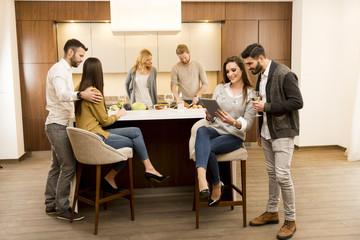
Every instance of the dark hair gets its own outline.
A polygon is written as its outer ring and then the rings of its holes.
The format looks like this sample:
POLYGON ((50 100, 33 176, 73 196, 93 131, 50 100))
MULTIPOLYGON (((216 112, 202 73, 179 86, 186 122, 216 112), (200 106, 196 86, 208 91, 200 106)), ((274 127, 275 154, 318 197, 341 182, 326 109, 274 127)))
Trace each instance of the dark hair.
POLYGON ((265 51, 263 47, 259 44, 255 43, 250 45, 241 53, 241 57, 244 59, 250 57, 256 60, 258 59, 260 55, 264 56, 264 58, 266 58, 265 51))
MULTIPOLYGON (((78 91, 83 91, 87 89, 89 87, 94 87, 100 91, 103 96, 104 96, 103 91, 104 82, 103 81, 103 73, 101 61, 98 59, 93 57, 89 57, 84 63, 83 68, 83 72, 81 80, 78 91)), ((75 115, 81 115, 81 106, 83 99, 76 101, 75 106, 75 115)), ((105 106, 105 102, 104 100, 104 104, 105 106)))
POLYGON ((247 90, 253 87, 249 79, 249 76, 245 68, 245 64, 244 63, 240 58, 236 56, 232 56, 227 58, 223 65, 223 83, 227 83, 231 81, 229 79, 227 76, 226 69, 226 65, 231 62, 235 62, 239 67, 242 73, 243 89, 243 103, 247 98, 247 90))
POLYGON ((76 39, 70 39, 65 43, 64 48, 64 54, 66 54, 70 48, 74 50, 74 52, 75 52, 77 48, 81 47, 82 48, 86 51, 89 49, 85 47, 85 45, 78 40, 76 39))

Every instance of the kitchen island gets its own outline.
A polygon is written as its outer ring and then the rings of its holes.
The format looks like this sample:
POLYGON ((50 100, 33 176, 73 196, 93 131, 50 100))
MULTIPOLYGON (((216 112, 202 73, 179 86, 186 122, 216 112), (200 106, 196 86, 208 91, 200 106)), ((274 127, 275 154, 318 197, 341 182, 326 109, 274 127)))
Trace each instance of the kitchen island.
MULTIPOLYGON (((171 176, 161 184, 154 185, 160 187, 185 186, 194 186, 194 181, 195 165, 193 161, 189 159, 189 140, 191 132, 191 128, 196 121, 205 117, 204 109, 186 109, 182 110, 172 109, 167 109, 163 110, 128 111, 126 116, 121 117, 117 122, 107 128, 128 127, 139 127, 142 131, 150 159, 155 168, 162 174, 171 176)), ((142 188, 150 186, 144 177, 144 167, 137 155, 135 153, 133 162, 134 182, 134 188, 142 188)), ((124 170, 116 177, 117 185, 127 187, 127 171, 124 170)), ((111 168, 111 166, 105 166, 103 174, 107 173, 111 168)), ((92 171, 89 171, 89 176, 84 179, 91 179, 92 171)), ((113 113, 109 112, 110 116, 113 113)))

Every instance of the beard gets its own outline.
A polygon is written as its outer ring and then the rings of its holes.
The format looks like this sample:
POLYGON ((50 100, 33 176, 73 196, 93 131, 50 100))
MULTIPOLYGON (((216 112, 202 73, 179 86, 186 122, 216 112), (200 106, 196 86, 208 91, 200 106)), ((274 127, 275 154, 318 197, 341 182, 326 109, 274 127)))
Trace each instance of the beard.
POLYGON ((262 68, 262 67, 258 61, 257 64, 255 68, 250 69, 250 71, 251 71, 253 75, 255 75, 261 72, 262 68))
POLYGON ((71 66, 76 68, 76 66, 77 68, 79 64, 76 60, 75 56, 74 55, 70 58, 71 66))

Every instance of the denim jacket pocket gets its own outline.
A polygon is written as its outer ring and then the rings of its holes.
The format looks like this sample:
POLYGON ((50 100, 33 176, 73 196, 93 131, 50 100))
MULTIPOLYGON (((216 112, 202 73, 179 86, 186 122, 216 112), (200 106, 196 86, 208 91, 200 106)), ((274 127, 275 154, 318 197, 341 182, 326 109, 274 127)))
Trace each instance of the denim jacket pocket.
POLYGON ((279 131, 280 130, 288 129, 290 128, 289 119, 287 115, 288 114, 284 114, 279 116, 274 116, 274 126, 275 130, 279 131))

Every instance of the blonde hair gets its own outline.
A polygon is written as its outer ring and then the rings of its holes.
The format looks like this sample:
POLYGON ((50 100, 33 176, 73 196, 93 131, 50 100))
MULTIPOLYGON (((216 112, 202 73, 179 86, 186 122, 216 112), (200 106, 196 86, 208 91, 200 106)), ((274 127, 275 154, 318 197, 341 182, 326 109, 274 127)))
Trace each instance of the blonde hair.
MULTIPOLYGON (((136 72, 135 71, 144 69, 146 60, 150 56, 152 56, 152 53, 147 49, 142 49, 139 53, 139 54, 134 65, 133 64, 133 68, 132 72, 136 72)), ((152 70, 152 66, 151 66, 149 70, 152 70)))
POLYGON ((189 50, 187 46, 184 44, 180 44, 177 46, 176 53, 178 55, 182 54, 184 53, 188 53, 189 55, 189 50))

